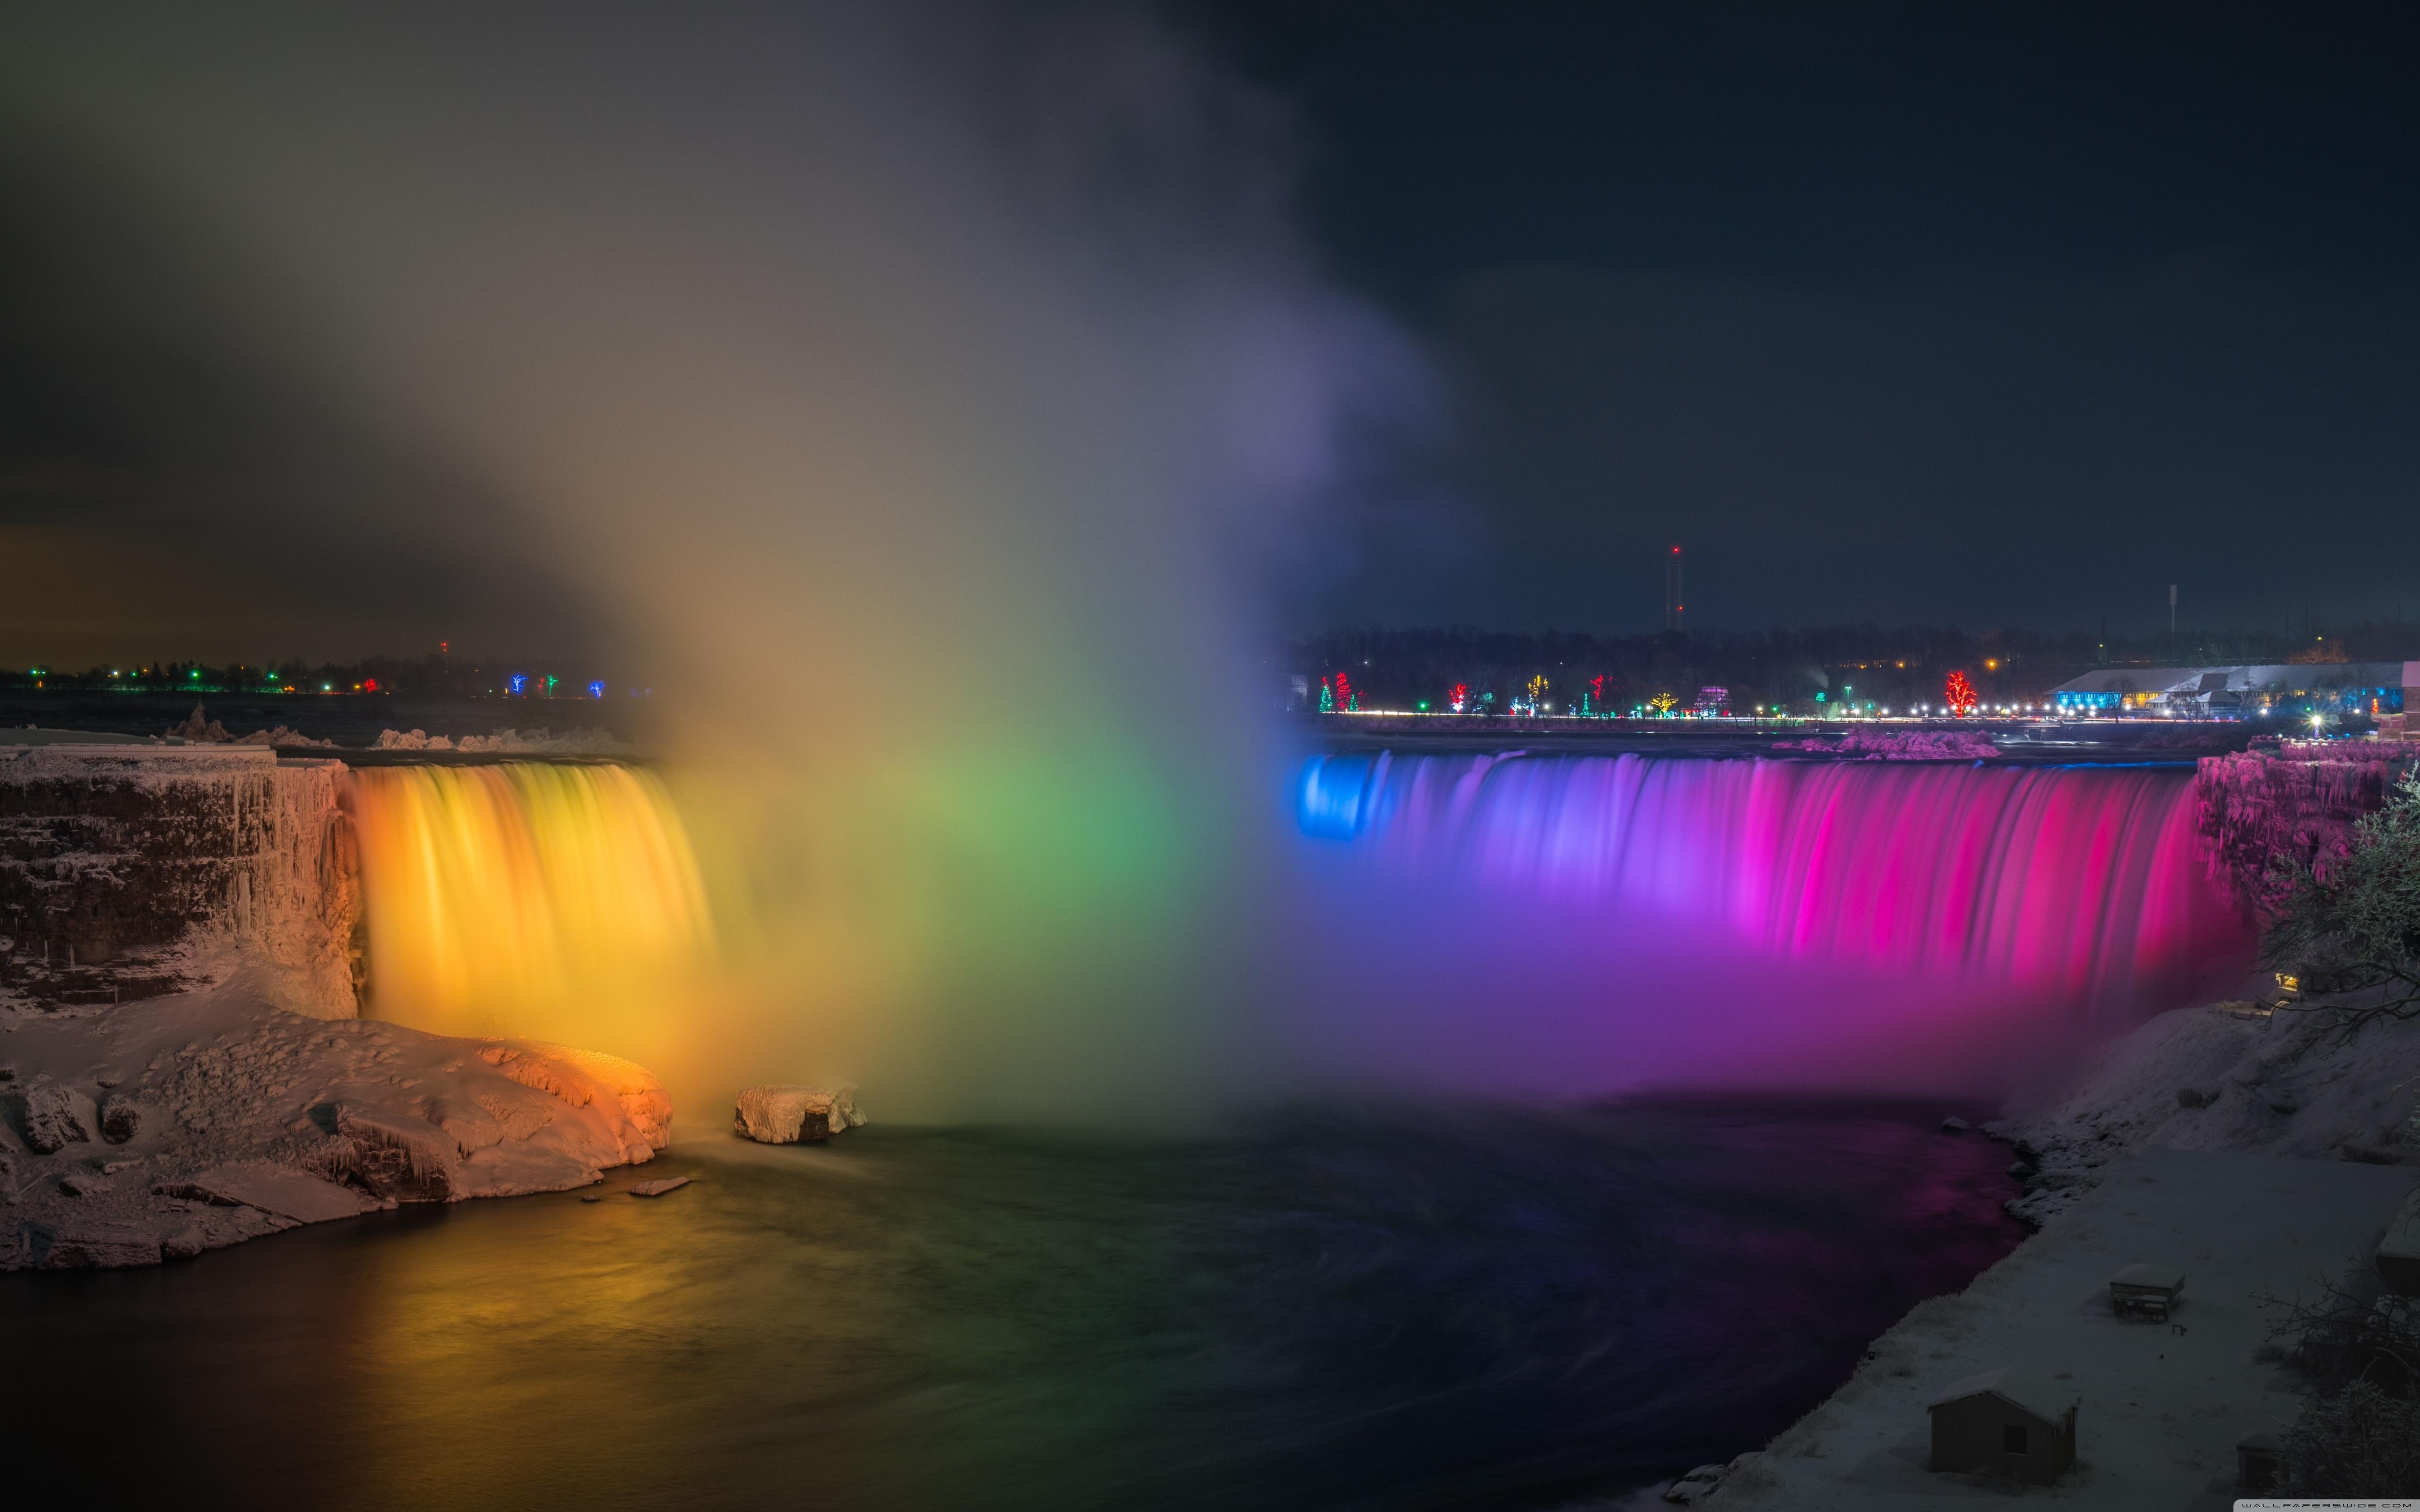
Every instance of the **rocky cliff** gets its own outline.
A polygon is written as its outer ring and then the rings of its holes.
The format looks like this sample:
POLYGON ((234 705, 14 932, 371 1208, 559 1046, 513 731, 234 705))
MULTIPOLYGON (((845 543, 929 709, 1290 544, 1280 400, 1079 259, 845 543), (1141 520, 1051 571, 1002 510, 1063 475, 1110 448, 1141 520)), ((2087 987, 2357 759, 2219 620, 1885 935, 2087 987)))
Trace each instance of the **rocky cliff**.
POLYGON ((360 910, 348 825, 339 801, 346 770, 337 761, 281 761, 271 748, 185 746, 0 746, 0 1006, 54 1011, 102 1008, 209 984, 242 961, 256 963, 260 992, 277 1006, 318 1017, 350 1017, 357 1011, 361 969, 360 910))

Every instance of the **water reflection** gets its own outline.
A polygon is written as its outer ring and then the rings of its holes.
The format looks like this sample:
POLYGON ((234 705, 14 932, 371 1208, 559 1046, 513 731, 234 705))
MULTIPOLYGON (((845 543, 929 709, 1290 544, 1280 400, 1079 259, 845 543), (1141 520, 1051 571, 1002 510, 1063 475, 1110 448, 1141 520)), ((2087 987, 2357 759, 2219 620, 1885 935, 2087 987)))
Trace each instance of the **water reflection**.
POLYGON ((240 1485, 249 1504, 719 1506, 799 1497, 835 1507, 1558 1505, 1750 1447, 1805 1408, 1916 1298, 1958 1286, 2012 1243, 1997 1147, 1932 1131, 1943 1109, 1699 1101, 1564 1111, 1461 1108, 1281 1112, 1248 1138, 1171 1144, 871 1128, 825 1151, 679 1145, 659 1168, 700 1177, 666 1199, 548 1197, 417 1211, 283 1237, 157 1273, 6 1277, 0 1307, 22 1401, 8 1433, 101 1466, 124 1490, 240 1485), (131 1463, 117 1447, 137 1426, 149 1453, 131 1463))

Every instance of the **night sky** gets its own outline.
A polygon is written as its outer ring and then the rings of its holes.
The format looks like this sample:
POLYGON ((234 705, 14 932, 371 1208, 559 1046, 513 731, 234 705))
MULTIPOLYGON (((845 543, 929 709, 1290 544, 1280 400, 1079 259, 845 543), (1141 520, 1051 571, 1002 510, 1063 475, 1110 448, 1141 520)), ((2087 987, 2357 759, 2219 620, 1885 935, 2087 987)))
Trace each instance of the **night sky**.
MULTIPOLYGON (((1370 623, 1634 632, 1661 625, 1663 551, 1685 542, 1693 628, 1865 621, 2136 632, 2165 625, 2167 584, 2180 583, 2187 629, 2420 616, 2410 563, 2420 557, 2420 289, 2415 289, 2420 20, 2323 8, 1177 3, 1151 23, 1224 94, 1186 121, 1203 141, 1139 150, 1123 195, 1089 203, 1096 243, 1219 240, 1202 206, 1277 204, 1321 292, 1369 313, 1392 355, 1385 402, 1348 404, 1337 458, 1279 525, 1254 529, 1244 596, 1281 631, 1370 623), (1223 132, 1251 139, 1231 156, 1266 196, 1163 193, 1154 175, 1226 152, 1223 132)), ((12 30, 18 96, 0 102, 0 660, 321 655, 459 647, 539 656, 613 646, 618 615, 565 563, 562 519, 516 506, 513 478, 347 394, 317 354, 331 326, 257 249, 271 217, 228 212, 170 116, 119 131, 115 105, 79 110, 60 60, 146 99, 132 26, 12 30)), ((342 48, 345 90, 275 93, 251 76, 312 78, 321 63, 234 46, 175 83, 227 140, 298 142, 368 92, 397 120, 446 121, 453 69, 496 41, 468 8, 421 12, 418 55, 342 48)), ((944 3, 892 29, 978 101, 1040 52, 944 3)), ((465 216, 453 242, 474 246, 496 206, 370 162, 350 192, 465 216)), ((1071 54, 1104 100, 1149 100, 1165 85, 1159 45, 1071 54)), ((594 148, 599 181, 633 164, 709 180, 721 163, 636 131, 594 148)), ((737 21, 684 55, 686 89, 727 65, 731 98, 770 85, 737 21)), ((644 77, 646 52, 582 35, 576 9, 559 19, 585 47, 531 49, 529 67, 644 77)), ((1115 159, 1122 116, 1106 108, 1086 152, 1115 159)), ((1142 8, 1103 8, 1125 32, 1142 8)), ((301 208, 278 235, 314 234, 301 208)))
POLYGON ((1303 117, 1307 212, 1340 271, 1416 329, 1450 382, 1456 440, 1331 548, 1322 619, 1629 630, 1661 622, 1660 547, 1688 544, 1692 622, 1740 628, 1869 618, 2040 627, 2164 627, 2166 584, 2178 581, 2186 625, 2282 625, 2288 617, 2420 614, 2417 265, 2420 32, 2411 12, 2316 7, 1277 4, 1205 10, 1200 23, 1303 117))

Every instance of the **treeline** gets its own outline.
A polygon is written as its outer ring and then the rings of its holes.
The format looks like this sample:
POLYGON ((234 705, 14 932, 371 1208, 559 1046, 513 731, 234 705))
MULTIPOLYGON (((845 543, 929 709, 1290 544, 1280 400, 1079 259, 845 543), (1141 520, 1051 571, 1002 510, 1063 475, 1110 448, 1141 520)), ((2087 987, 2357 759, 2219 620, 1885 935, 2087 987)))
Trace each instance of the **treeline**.
POLYGON ((1344 673, 1362 709, 1443 708, 1451 688, 1465 687, 1472 708, 1506 709, 1540 677, 1546 679, 1545 701, 1557 709, 1576 708, 1585 691, 1595 712, 1626 713, 1666 696, 1687 708, 1706 687, 1725 688, 1731 707, 1743 713, 1760 705, 1813 713, 1819 704, 1876 702, 1893 707, 1940 701, 1949 672, 1963 671, 1986 706, 2038 702, 2055 687, 2102 666, 2420 659, 2420 625, 2372 622, 2306 638, 2273 631, 2210 632, 2109 639, 2092 632, 1968 631, 1950 626, 1885 626, 1865 623, 1787 630, 1611 636, 1559 631, 1494 632, 1466 627, 1342 629, 1299 638, 1285 647, 1289 670, 1315 701, 1320 679, 1344 673))
POLYGON ((310 662, 298 658, 256 666, 160 659, 134 664, 99 666, 77 671, 38 666, 0 671, 0 689, 15 691, 192 693, 200 694, 351 693, 468 697, 589 697, 599 684, 617 694, 628 691, 592 670, 567 665, 433 654, 416 658, 372 656, 353 663, 310 662))

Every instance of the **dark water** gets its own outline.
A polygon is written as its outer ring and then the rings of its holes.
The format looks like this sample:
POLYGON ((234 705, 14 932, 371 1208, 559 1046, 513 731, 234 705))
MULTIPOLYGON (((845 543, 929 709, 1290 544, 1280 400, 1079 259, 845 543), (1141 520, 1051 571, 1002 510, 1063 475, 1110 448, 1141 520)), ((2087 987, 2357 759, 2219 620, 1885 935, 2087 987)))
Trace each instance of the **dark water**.
POLYGON ((302 1231, 153 1272, 0 1276, 0 1350, 13 1398, 0 1415, 12 1463, 70 1466, 117 1500, 157 1493, 205 1504, 434 1507, 1550 1507, 1613 1493, 1758 1444, 1830 1390, 1871 1338, 1920 1297, 1958 1288, 2021 1237, 2003 1214, 2005 1148, 1935 1131, 1945 1107, 1691 1100, 1561 1111, 1387 1109, 1275 1115, 1250 1136, 1215 1142, 1120 1142, 869 1127, 823 1150, 691 1145, 643 1174, 695 1174, 698 1183, 652 1203, 620 1195, 588 1205, 570 1195, 412 1211, 302 1231))

